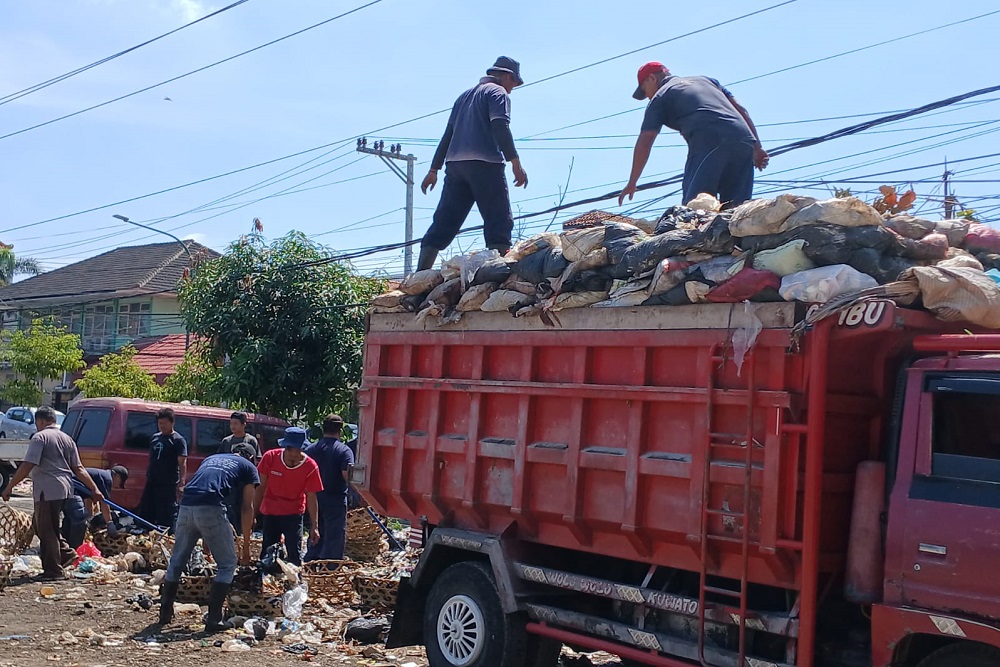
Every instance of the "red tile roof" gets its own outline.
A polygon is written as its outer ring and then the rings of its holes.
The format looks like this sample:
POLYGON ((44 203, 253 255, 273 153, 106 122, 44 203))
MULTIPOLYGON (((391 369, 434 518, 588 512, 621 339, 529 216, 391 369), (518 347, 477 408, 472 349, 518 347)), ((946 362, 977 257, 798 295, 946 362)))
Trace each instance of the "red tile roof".
MULTIPOLYGON (((178 365, 183 361, 186 349, 186 334, 171 334, 161 336, 138 339, 131 344, 138 350, 133 359, 145 370, 153 375, 158 383, 162 383, 168 376, 172 374, 178 365)), ((196 337, 192 336, 190 341, 195 343, 196 337)))

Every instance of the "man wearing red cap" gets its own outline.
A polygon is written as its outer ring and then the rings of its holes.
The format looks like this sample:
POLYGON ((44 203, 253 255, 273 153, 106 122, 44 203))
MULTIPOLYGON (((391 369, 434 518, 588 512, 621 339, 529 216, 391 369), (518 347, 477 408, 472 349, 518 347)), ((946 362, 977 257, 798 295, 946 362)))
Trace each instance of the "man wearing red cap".
POLYGON ((687 203, 701 192, 715 195, 728 209, 752 198, 754 166, 762 170, 768 165, 768 155, 761 146, 756 129, 748 113, 717 80, 701 76, 685 77, 673 76, 665 66, 658 62, 649 62, 638 70, 638 87, 633 95, 636 100, 650 99, 634 151, 632 171, 628 183, 619 195, 619 206, 623 203, 626 196, 631 200, 656 138, 664 125, 679 132, 689 145, 683 180, 683 202, 687 203))

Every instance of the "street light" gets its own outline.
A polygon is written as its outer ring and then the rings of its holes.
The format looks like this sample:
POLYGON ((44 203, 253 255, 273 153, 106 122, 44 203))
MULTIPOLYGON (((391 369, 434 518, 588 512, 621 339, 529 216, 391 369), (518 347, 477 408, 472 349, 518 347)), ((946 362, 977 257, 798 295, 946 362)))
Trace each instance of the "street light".
POLYGON ((164 230, 153 227, 131 220, 125 216, 114 213, 112 217, 120 220, 126 223, 167 236, 180 244, 187 254, 190 262, 193 262, 193 258, 187 245, 179 238, 173 234, 164 230))
MULTIPOLYGON (((187 255, 189 260, 189 264, 193 266, 193 257, 187 245, 180 239, 173 234, 164 230, 153 227, 137 222, 131 220, 125 216, 114 213, 112 217, 132 225, 155 232, 162 234, 176 241, 183 248, 187 255)), ((189 349, 190 341, 190 334, 185 323, 185 350, 189 349)))

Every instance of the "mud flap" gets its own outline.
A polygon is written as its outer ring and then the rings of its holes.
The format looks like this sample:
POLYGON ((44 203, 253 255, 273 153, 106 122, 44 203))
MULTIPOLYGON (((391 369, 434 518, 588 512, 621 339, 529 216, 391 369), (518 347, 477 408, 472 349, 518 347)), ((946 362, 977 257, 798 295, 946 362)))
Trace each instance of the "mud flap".
POLYGON ((419 645, 423 643, 423 620, 425 601, 424 597, 411 583, 410 577, 405 576, 400 579, 397 595, 396 607, 385 647, 390 649, 408 646, 419 645))

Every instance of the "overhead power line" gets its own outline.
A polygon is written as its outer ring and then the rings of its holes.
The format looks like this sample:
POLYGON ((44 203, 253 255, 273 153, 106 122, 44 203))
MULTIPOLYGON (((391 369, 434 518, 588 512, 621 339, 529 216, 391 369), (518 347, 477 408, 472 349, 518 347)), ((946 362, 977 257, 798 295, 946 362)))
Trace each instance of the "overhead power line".
POLYGON ((163 34, 89 64, 7 95, 0 97, 0 105, 6 104, 43 89, 56 84, 135 51, 199 23, 214 17, 245 3, 250 0, 239 0, 163 34))
POLYGON ((350 15, 382 2, 384 0, 371 0, 371 1, 325 20, 242 52, 199 68, 146 87, 104 102, 40 123, 0 136, 0 140, 5 139, 25 133, 120 101, 204 71, 281 42, 350 15))

